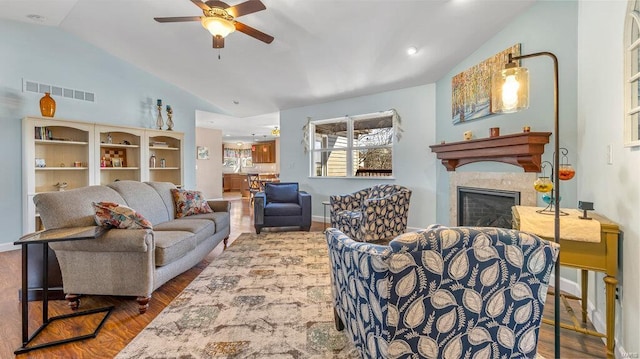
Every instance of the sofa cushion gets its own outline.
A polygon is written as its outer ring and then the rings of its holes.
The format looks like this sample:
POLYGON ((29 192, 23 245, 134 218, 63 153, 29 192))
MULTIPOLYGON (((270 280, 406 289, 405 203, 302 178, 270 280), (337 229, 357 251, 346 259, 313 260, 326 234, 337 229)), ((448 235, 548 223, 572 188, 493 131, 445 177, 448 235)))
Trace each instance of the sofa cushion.
POLYGON ((298 203, 298 183, 265 183, 265 192, 267 203, 271 202, 282 203, 298 203))
POLYGON ((296 203, 279 203, 269 203, 265 206, 264 211, 264 216, 300 216, 302 212, 301 206, 296 203))
POLYGON ((165 222, 173 219, 173 213, 169 213, 162 199, 156 190, 152 187, 144 183, 136 181, 118 181, 107 185, 118 192, 126 201, 126 205, 134 209, 150 221, 154 226, 159 223, 165 222))
POLYGON ((155 249, 155 261, 156 266, 162 266, 170 263, 182 257, 196 247, 196 237, 193 233, 184 231, 154 231, 155 249))
POLYGON ((98 225, 108 228, 131 229, 152 229, 152 224, 145 218, 134 210, 126 206, 111 202, 94 202, 93 206, 95 210, 95 220, 98 225))
POLYGON ((210 213, 194 215, 184 218, 178 219, 181 221, 187 219, 203 219, 212 220, 215 224, 216 232, 220 232, 223 229, 230 226, 230 214, 227 212, 213 212, 210 213))
POLYGON ((171 189, 175 189, 177 187, 173 183, 169 182, 144 182, 153 188, 157 191, 165 205, 166 208, 172 219, 174 218, 176 212, 175 209, 175 205, 172 193, 171 194, 171 189))
POLYGON ((190 190, 176 189, 171 189, 175 205, 176 212, 175 217, 180 218, 192 215, 206 213, 212 213, 213 211, 208 204, 202 193, 203 192, 190 190))
POLYGON ((59 192, 46 192, 35 195, 33 199, 45 228, 50 229, 72 227, 78 227, 91 226, 95 225, 95 211, 92 204, 94 202, 107 201, 127 205, 125 199, 117 192, 109 187, 101 186, 90 186, 59 192))
POLYGON ((205 219, 194 219, 184 218, 186 219, 174 220, 159 224, 154 226, 154 231, 181 231, 193 233, 196 237, 196 244, 199 244, 212 236, 216 233, 216 227, 213 221, 205 219))

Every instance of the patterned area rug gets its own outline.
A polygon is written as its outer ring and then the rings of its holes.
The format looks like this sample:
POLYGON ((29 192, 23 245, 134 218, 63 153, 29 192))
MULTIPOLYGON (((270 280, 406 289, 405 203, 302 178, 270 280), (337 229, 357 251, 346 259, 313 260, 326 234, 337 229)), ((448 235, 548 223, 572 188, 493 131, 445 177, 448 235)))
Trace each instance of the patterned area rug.
POLYGON ((323 233, 293 232, 281 233, 243 234, 222 254, 218 257, 129 344, 118 354, 117 358, 342 358, 360 358, 344 332, 339 332, 334 328, 327 245, 323 233))

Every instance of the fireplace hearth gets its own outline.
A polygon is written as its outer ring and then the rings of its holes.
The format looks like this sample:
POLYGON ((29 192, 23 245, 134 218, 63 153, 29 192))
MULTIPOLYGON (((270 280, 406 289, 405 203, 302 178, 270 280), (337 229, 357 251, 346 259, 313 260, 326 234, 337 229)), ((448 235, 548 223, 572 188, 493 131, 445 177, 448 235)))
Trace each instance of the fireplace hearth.
POLYGON ((512 220, 511 207, 520 204, 520 192, 514 191, 457 186, 457 205, 458 211, 457 226, 474 226, 489 227, 512 228, 512 220))

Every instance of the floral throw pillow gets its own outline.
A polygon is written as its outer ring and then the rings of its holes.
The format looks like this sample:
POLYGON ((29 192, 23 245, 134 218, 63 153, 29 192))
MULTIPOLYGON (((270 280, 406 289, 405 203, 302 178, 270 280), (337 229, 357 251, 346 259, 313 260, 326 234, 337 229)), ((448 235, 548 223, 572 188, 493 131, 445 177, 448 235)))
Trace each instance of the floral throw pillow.
POLYGON ((126 206, 111 202, 94 202, 93 205, 95 212, 95 221, 100 226, 108 228, 131 229, 152 229, 152 223, 134 210, 126 206))
POLYGON ((181 218, 187 216, 206 213, 212 213, 213 211, 200 191, 196 191, 179 189, 171 189, 172 195, 174 200, 176 211, 176 218, 181 218))

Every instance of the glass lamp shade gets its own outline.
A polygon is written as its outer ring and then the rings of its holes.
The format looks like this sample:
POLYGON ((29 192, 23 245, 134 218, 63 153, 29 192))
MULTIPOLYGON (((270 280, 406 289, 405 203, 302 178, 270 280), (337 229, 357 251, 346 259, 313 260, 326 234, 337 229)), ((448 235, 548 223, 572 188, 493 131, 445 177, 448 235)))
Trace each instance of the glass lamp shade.
POLYGON ((217 17, 206 17, 201 20, 202 26, 208 30, 213 36, 220 36, 224 38, 231 33, 235 31, 235 25, 230 21, 223 18, 217 17))
POLYGON ((491 101, 491 109, 493 113, 510 113, 519 111, 529 107, 529 76, 527 68, 517 67, 508 67, 503 70, 495 73, 492 78, 491 101))

